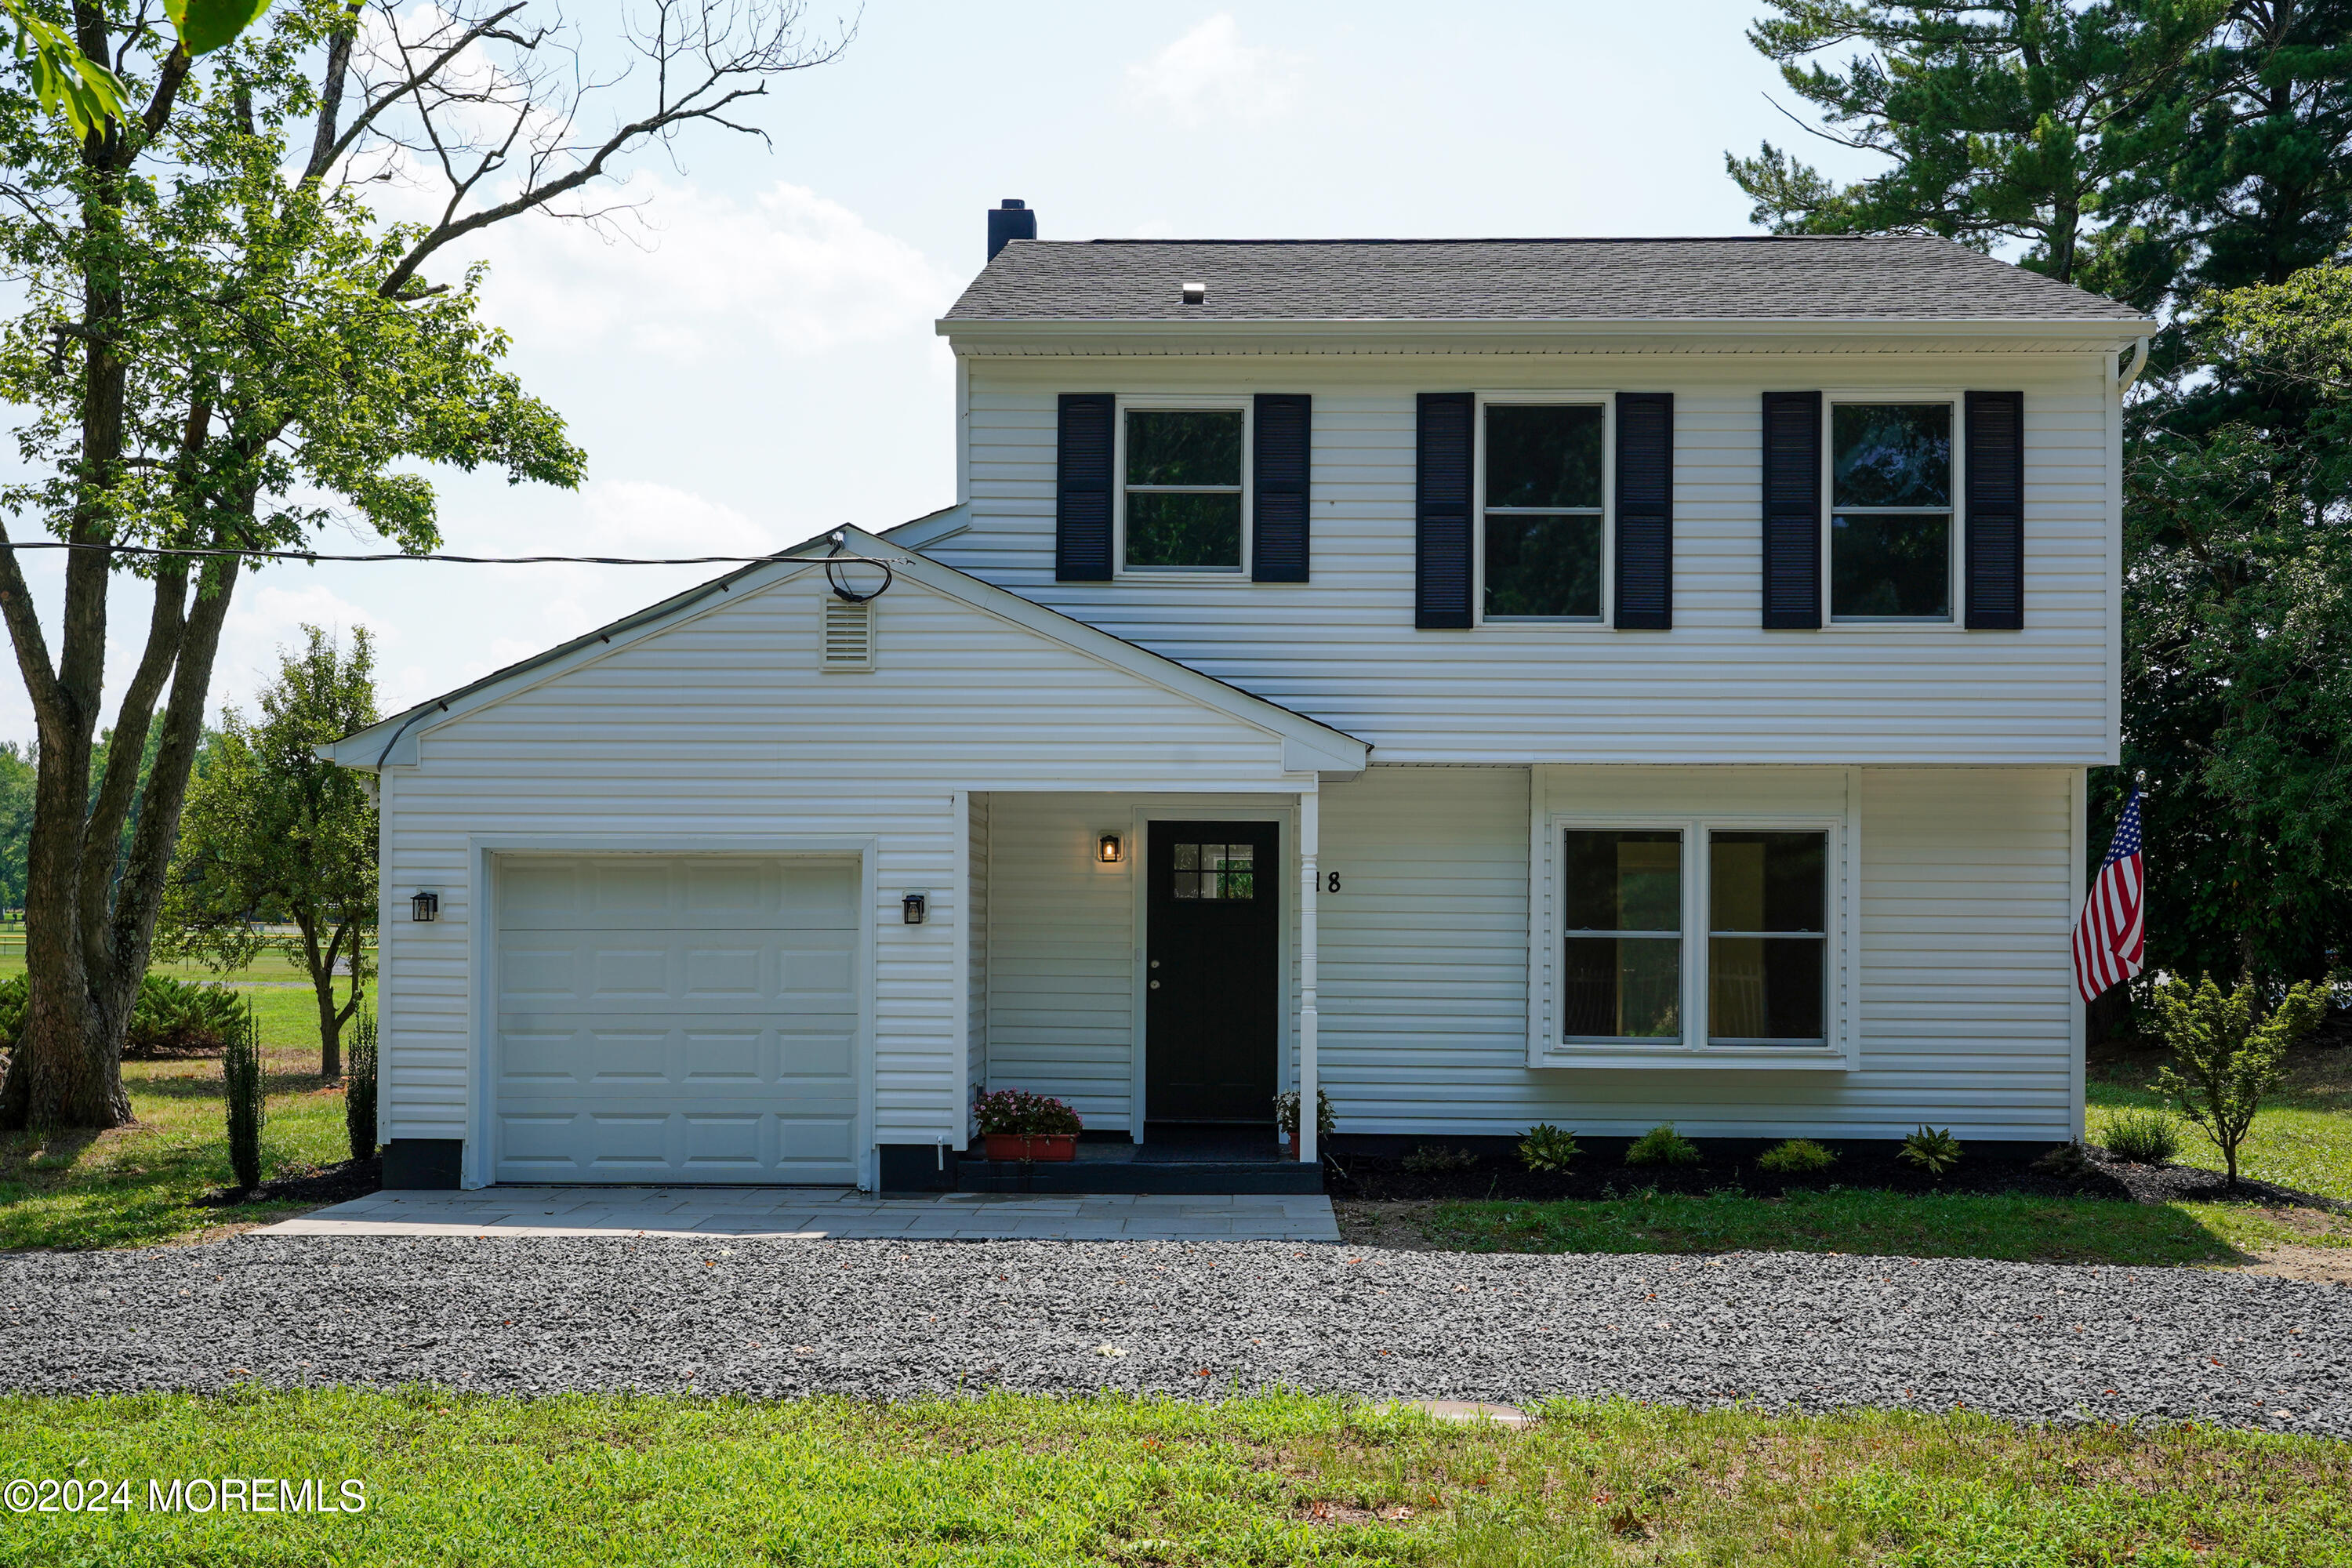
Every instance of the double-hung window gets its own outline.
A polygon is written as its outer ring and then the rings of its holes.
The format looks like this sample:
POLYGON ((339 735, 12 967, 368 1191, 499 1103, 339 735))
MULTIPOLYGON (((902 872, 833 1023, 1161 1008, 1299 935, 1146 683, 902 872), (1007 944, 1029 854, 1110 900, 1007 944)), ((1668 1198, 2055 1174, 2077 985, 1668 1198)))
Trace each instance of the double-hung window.
POLYGON ((1529 983, 1548 997, 1541 1031, 1531 1044, 1538 1065, 1569 1065, 1580 1058, 1611 1065, 1685 1060, 1837 1066, 1847 1059, 1834 1001, 1845 959, 1839 954, 1840 879, 1852 874, 1838 847, 1846 826, 1825 817, 1634 816, 1620 821, 1541 813, 1549 823, 1549 902, 1556 922, 1529 983))
POLYGON ((1707 1033, 1710 1045, 1825 1046, 1828 837, 1825 833, 1801 831, 1709 831, 1708 839, 1707 1033))
POLYGON ((1129 407, 1121 410, 1123 563, 1127 570, 1238 573, 1244 566, 1246 412, 1241 407, 1129 407))
POLYGON ((1604 485, 1606 412, 1601 404, 1488 402, 1483 408, 1482 619, 1600 620, 1602 615, 1606 542, 1604 485))
POLYGON ((1829 548, 1830 610, 1833 620, 1950 620, 1953 604, 1954 483, 1953 406, 1949 403, 1843 402, 1832 404, 1829 462, 1832 510, 1829 548))
POLYGON ((1564 1035, 1570 1041, 1647 1043, 1680 1038, 1682 1033, 1684 835, 1678 831, 1569 830, 1564 834, 1560 868, 1564 925, 1560 986, 1564 1035))

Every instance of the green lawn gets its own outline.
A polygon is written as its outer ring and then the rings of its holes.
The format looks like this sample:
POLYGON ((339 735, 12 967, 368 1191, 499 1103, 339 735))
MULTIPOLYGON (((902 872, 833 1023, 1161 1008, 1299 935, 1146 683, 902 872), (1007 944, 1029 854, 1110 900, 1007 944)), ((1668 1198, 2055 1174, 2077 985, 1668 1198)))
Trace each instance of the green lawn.
POLYGON ((2284 1244, 2352 1247, 2352 1225, 2336 1216, 2289 1215, 2225 1204, 2136 1205, 2100 1200, 1965 1194, 1914 1195, 1855 1189, 1760 1197, 1732 1192, 1701 1195, 1645 1194, 1612 1200, 1561 1202, 1462 1202, 1433 1205, 1421 1228, 1438 1246, 1472 1251, 1640 1253, 1777 1250, 2150 1266, 2244 1263, 2263 1249, 2284 1244))
POLYGON ((0 1513, 0 1563, 219 1564, 315 1563, 970 1564, 1177 1563, 1732 1564, 2252 1565, 2352 1564, 2352 1444, 2196 1428, 2018 1428, 1986 1417, 1880 1412, 1794 1418, 1612 1403, 1549 1406, 1534 1428, 1464 1427, 1341 1401, 1276 1395, 1215 1403, 1002 1396, 906 1404, 569 1397, 541 1400, 341 1391, 0 1401, 0 1451, 8 1479, 131 1478, 132 1507, 102 1514, 0 1513), (356 1479, 367 1502, 358 1514, 163 1513, 145 1509, 147 1480, 228 1476, 356 1479))
MULTIPOLYGON (((1731 1192, 1700 1196, 1649 1194, 1598 1203, 1468 1202, 1433 1205, 1419 1218, 1419 1228, 1436 1245, 1479 1251, 1566 1252, 1702 1252, 1740 1249, 1798 1250, 2145 1265, 2238 1263, 2280 1245, 2352 1247, 2352 1219, 2310 1210, 2281 1211, 2234 1204, 2125 1205, 2101 1201, 1999 1196, 1909 1196, 1856 1190, 1761 1198, 1731 1192)), ((2242 1173, 2328 1196, 2352 1199, 2352 1050, 2312 1050, 2292 1058, 2286 1085, 2261 1115, 2242 1154, 2242 1173)), ((2106 1118, 2123 1108, 2162 1105, 2144 1086, 2155 1077, 2158 1057, 2141 1054, 2098 1063, 2089 1082, 2091 1142, 2099 1142, 2106 1118)), ((2220 1154, 2200 1131, 2183 1123, 2181 1163, 2219 1170, 2220 1154)))
MULTIPOLYGON (((101 1133, 0 1134, 0 1248, 143 1245, 188 1237, 225 1225, 249 1224, 299 1211, 303 1205, 254 1205, 227 1209, 193 1208, 191 1200, 230 1183, 217 1058, 124 1063, 136 1124, 101 1133)), ((261 1020, 268 1069, 269 1122, 264 1138, 267 1172, 333 1163, 348 1157, 341 1092, 320 1079, 316 1003, 307 980, 273 956, 226 979, 253 996, 261 1020)), ((9 973, 10 955, 0 952, 0 976, 9 973)), ((198 968, 192 978, 216 978, 198 968)), ((12 961, 22 970, 20 944, 12 961)))

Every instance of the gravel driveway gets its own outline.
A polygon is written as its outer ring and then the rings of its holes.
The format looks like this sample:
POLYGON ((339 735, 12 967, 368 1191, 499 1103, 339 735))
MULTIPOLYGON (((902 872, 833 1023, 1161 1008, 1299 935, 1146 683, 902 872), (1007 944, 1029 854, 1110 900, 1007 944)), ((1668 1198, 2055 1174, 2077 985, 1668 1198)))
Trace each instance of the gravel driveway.
POLYGON ((1749 1398, 1771 1405, 1967 1406, 2018 1418, 2158 1416, 2352 1436, 2352 1290, 2303 1281, 2195 1271, 1766 1254, 1703 1258, 1472 1256, 1265 1243, 778 1242, 250 1238, 132 1253, 0 1255, 0 1385, 43 1393, 418 1381, 499 1393, 629 1389, 901 1396, 1001 1386, 1019 1390, 1143 1390, 1198 1396, 1278 1384, 1382 1396, 1516 1400, 1614 1394, 1696 1405, 1749 1398))

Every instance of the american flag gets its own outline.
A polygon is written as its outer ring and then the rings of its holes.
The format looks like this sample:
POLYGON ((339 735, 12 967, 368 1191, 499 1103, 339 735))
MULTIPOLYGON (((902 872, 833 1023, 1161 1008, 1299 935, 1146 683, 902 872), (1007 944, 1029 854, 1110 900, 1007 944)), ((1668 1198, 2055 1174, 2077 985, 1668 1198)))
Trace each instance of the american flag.
POLYGON ((2140 794, 2135 786, 2119 818, 2110 848, 2090 888, 2072 942, 2077 988, 2087 1005, 2110 988, 2141 973, 2145 957, 2144 906, 2145 883, 2142 842, 2140 794))

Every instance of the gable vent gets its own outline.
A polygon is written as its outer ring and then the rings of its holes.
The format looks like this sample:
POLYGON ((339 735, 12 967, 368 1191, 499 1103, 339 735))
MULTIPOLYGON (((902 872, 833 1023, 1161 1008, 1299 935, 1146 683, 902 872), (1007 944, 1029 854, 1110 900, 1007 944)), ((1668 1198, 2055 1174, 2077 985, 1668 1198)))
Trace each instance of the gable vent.
POLYGON ((866 672, 874 668, 874 626, 873 605, 870 601, 849 602, 829 595, 823 601, 822 638, 820 667, 824 672, 866 672))

